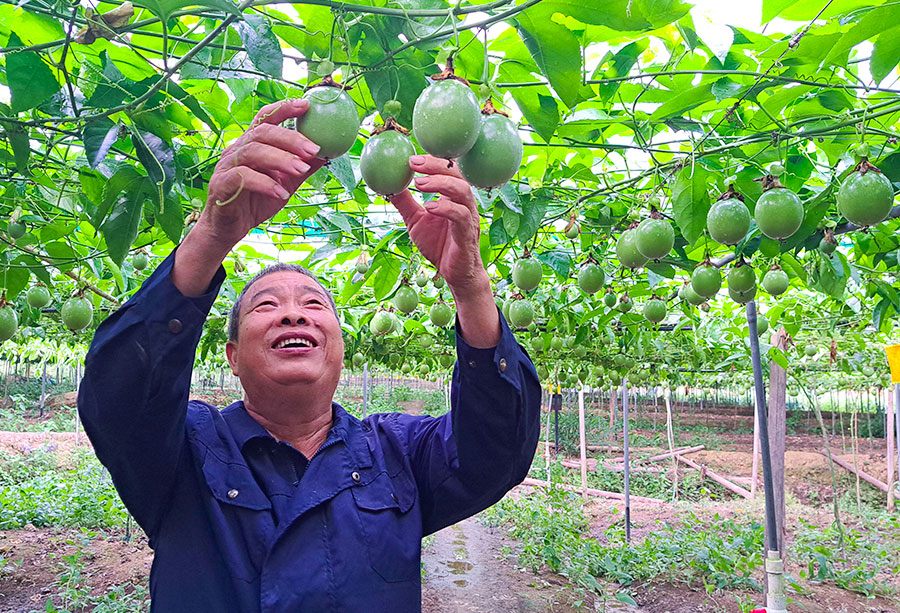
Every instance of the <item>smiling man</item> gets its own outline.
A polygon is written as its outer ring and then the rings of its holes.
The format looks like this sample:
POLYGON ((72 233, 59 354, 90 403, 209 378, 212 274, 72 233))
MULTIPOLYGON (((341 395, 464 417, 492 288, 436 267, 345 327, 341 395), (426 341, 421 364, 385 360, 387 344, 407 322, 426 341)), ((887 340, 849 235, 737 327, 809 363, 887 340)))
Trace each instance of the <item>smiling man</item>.
POLYGON ((338 313, 330 294, 311 273, 296 265, 280 264, 263 271, 246 284, 231 313, 226 355, 244 390, 244 399, 222 410, 188 398, 195 353, 204 322, 225 277, 222 260, 249 231, 278 212, 305 179, 322 166, 315 144, 279 124, 306 111, 306 102, 293 100, 263 108, 248 131, 225 150, 210 180, 207 205, 192 231, 124 306, 99 326, 88 356, 77 405, 86 431, 127 507, 148 536, 155 555, 150 578, 153 611, 158 612, 381 612, 420 611, 420 538, 490 506, 524 478, 533 458, 539 433, 540 389, 534 367, 497 310, 478 249, 479 217, 470 187, 446 161, 418 155, 409 159, 418 190, 440 195, 422 207, 407 190, 392 199, 417 247, 445 278, 455 300, 457 358, 451 389, 451 412, 441 418, 380 413, 358 421, 333 401, 345 354, 338 313))

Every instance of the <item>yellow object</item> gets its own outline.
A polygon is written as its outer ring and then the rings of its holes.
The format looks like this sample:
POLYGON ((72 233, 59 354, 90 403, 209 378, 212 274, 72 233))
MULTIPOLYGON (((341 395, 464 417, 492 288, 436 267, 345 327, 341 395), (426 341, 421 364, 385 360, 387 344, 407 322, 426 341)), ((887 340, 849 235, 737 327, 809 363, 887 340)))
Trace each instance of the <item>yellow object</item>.
POLYGON ((891 372, 891 377, 892 383, 900 383, 900 345, 892 345, 885 348, 886 353, 891 372))

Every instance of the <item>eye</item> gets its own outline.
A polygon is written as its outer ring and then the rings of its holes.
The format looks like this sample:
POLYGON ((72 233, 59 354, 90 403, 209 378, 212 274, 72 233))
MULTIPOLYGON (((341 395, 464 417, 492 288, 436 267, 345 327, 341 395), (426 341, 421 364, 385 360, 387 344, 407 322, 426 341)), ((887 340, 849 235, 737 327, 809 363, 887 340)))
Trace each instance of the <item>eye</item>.
POLYGON ((265 307, 275 307, 276 305, 274 301, 270 300, 266 300, 257 304, 254 308, 255 309, 259 309, 265 307))

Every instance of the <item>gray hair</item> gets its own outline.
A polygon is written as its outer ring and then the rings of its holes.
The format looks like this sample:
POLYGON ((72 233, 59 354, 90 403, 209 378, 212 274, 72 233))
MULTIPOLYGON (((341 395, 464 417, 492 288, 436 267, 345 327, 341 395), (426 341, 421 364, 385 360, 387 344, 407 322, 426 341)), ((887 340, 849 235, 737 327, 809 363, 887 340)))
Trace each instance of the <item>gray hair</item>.
POLYGON ((245 285, 235 301, 230 311, 228 327, 228 340, 235 343, 238 339, 239 321, 242 302, 245 295, 253 284, 261 278, 269 274, 286 271, 291 272, 295 272, 306 276, 314 281, 323 291, 327 297, 329 304, 337 319, 340 320, 334 299, 331 293, 323 284, 316 275, 307 269, 297 264, 289 263, 278 263, 267 267, 262 270, 249 280, 245 285))

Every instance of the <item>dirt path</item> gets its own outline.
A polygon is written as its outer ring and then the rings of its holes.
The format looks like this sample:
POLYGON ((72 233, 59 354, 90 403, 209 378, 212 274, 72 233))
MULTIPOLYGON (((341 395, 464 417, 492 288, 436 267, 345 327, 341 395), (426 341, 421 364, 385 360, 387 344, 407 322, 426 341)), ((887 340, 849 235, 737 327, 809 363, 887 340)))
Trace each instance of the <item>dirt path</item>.
MULTIPOLYGON (((433 543, 423 553, 423 560, 427 574, 423 586, 423 613, 534 613, 548 611, 567 613, 586 610, 575 608, 573 603, 583 598, 588 610, 593 610, 593 597, 589 595, 580 596, 568 586, 565 579, 549 573, 535 575, 529 571, 519 571, 504 553, 504 548, 515 548, 515 542, 505 537, 501 529, 491 529, 470 518, 438 532, 433 543)), ((637 611, 638 609, 614 601, 607 603, 606 611, 637 611)))

